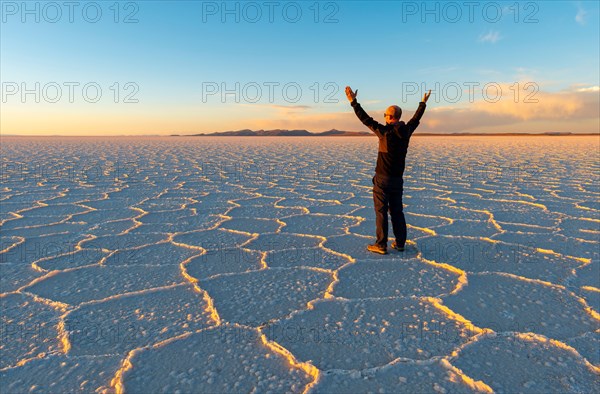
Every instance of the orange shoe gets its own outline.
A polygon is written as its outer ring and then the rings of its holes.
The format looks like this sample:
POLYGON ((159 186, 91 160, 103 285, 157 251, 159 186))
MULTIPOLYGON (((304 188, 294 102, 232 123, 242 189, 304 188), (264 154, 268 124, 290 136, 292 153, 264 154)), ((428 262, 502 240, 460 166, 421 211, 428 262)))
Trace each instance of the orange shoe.
POLYGON ((379 245, 377 244, 371 244, 367 246, 367 250, 374 253, 383 254, 383 255, 387 254, 387 248, 379 245))

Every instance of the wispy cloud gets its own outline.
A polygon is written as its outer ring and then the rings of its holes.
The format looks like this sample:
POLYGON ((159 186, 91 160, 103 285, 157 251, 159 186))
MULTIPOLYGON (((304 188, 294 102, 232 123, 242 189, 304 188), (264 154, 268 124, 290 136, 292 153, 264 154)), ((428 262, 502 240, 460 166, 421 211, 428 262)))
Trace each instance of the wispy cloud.
POLYGON ((248 107, 260 108, 264 108, 280 110, 308 110, 312 108, 311 106, 305 105, 288 105, 272 104, 250 103, 252 104, 246 103, 240 103, 239 106, 248 107))
POLYGON ((269 107, 277 109, 290 110, 306 110, 311 109, 311 106, 303 105, 272 105, 269 107))
POLYGON ((586 17, 588 13, 587 12, 582 6, 581 3, 578 3, 577 6, 578 9, 575 17, 575 21, 579 24, 581 25, 585 25, 586 23, 586 17))
POLYGON ((498 31, 490 31, 486 34, 483 34, 479 36, 479 42, 485 42, 483 43, 489 42, 493 44, 494 44, 503 38, 498 31))
POLYGON ((524 67, 516 67, 515 69, 515 73, 514 77, 516 81, 538 81, 539 79, 538 74, 539 76, 539 72, 537 69, 524 67))
POLYGON ((600 92, 600 86, 590 86, 592 87, 580 88, 575 91, 580 92, 600 92))

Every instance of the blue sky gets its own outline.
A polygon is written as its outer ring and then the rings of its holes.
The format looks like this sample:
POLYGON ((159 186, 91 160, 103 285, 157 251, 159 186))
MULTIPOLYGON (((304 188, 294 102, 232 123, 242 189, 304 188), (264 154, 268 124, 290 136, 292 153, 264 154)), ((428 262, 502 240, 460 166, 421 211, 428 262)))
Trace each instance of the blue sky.
POLYGON ((302 128, 317 132, 330 129, 363 130, 349 108, 343 92, 345 84, 359 89, 358 100, 378 120, 387 105, 399 104, 409 117, 426 89, 434 89, 421 130, 437 132, 478 131, 555 131, 598 132, 599 40, 599 6, 597 1, 447 2, 398 1, 374 2, 352 1, 275 1, 225 2, 179 1, 120 1, 74 2, 71 10, 61 2, 22 2, 2 1, 1 48, 2 111, 0 123, 2 134, 160 134, 206 132, 253 128, 302 128), (83 87, 90 83, 102 90, 99 98, 89 93, 84 96, 83 87), (73 97, 69 101, 69 82, 73 83, 73 97), (22 96, 23 89, 39 92, 22 96), (222 96, 222 87, 234 92, 222 96))

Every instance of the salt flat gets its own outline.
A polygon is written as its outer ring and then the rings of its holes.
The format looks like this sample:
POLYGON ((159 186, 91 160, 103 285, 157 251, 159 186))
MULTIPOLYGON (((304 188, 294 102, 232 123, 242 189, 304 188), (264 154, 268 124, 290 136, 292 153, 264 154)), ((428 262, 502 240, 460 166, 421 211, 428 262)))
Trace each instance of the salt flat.
POLYGON ((377 145, 373 137, 194 138, 190 137, 115 138, 2 137, 0 204, 0 301, 1 307, 0 392, 300 392, 323 393, 388 392, 600 392, 600 162, 597 137, 413 137, 409 151, 403 192, 409 239, 406 251, 374 256, 364 248, 374 240, 375 228, 371 192, 377 145))

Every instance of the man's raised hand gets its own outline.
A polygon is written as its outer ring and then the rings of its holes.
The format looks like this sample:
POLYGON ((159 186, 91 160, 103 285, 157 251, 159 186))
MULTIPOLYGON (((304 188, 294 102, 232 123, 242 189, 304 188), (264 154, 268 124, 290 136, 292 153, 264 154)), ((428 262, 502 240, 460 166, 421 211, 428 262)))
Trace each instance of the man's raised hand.
POLYGON ((357 90, 353 92, 351 88, 348 86, 346 86, 345 91, 346 94, 349 101, 351 102, 356 99, 357 94, 358 90, 357 90))
POLYGON ((423 101, 425 103, 427 102, 431 94, 431 90, 429 90, 429 92, 424 94, 422 102, 423 101))

